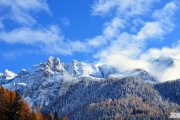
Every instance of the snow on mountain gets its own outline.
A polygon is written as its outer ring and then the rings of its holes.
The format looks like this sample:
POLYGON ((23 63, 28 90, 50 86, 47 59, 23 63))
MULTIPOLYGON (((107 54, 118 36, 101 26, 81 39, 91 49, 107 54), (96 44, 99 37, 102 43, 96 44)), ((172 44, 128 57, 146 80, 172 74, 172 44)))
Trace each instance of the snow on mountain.
POLYGON ((72 77, 87 76, 94 74, 96 71, 97 70, 94 70, 92 65, 86 63, 75 61, 77 60, 73 60, 72 63, 68 64, 65 64, 64 67, 72 77))
POLYGON ((3 76, 3 73, 0 73, 0 77, 3 76))
POLYGON ((13 72, 6 69, 4 72, 5 73, 0 73, 0 84, 3 84, 13 79, 18 75, 13 72))
POLYGON ((152 59, 151 64, 152 62, 152 66, 159 70, 166 70, 168 68, 173 66, 174 64, 174 59, 170 57, 162 56, 158 57, 160 58, 156 58, 152 59))
POLYGON ((18 75, 14 73, 13 72, 6 69, 4 73, 5 79, 8 80, 12 79, 18 75))
POLYGON ((26 100, 31 103, 32 106, 36 106, 36 104, 40 104, 40 107, 47 105, 51 100, 57 96, 65 94, 69 87, 78 82, 84 77, 95 80, 94 76, 90 75, 96 73, 96 71, 94 68, 94 66, 89 64, 76 61, 72 61, 72 63, 68 64, 61 63, 59 58, 57 58, 49 57, 49 58, 46 63, 41 63, 37 65, 34 65, 32 69, 28 71, 24 69, 12 80, 9 82, 5 84, 2 86, 8 89, 17 91, 20 95, 22 95, 25 99, 26 100))
POLYGON ((149 73, 143 70, 139 69, 122 73, 119 73, 116 69, 112 67, 107 65, 97 64, 90 64, 82 62, 79 62, 75 60, 68 64, 64 63, 61 62, 59 58, 49 57, 49 58, 46 63, 41 63, 37 65, 34 65, 31 70, 28 70, 22 69, 22 71, 18 74, 17 75, 7 70, 6 69, 5 74, 1 75, 1 79, 4 75, 6 79, 10 79, 11 77, 11 81, 2 84, 3 86, 4 87, 8 89, 17 91, 20 95, 24 97, 26 101, 30 103, 31 106, 36 106, 37 104, 41 107, 46 106, 53 100, 58 96, 63 96, 61 95, 67 94, 66 93, 70 87, 85 79, 91 81, 100 81, 105 79, 114 77, 119 78, 123 78, 131 76, 132 77, 136 77, 147 82, 153 82, 156 80, 149 73))
POLYGON ((141 79, 146 82, 152 83, 156 83, 157 81, 154 76, 151 75, 146 71, 142 69, 135 69, 135 70, 123 72, 124 73, 118 73, 109 75, 108 78, 119 78, 134 77, 138 79, 141 79))

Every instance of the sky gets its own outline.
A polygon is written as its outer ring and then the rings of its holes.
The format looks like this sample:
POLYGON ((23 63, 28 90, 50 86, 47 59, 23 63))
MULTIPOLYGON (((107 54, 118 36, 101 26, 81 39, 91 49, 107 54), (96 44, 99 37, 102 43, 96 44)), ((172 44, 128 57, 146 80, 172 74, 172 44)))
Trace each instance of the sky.
MULTIPOLYGON (((78 0, 74 1, 66 0, 0 0, 0 73, 7 69, 17 72, 20 72, 22 68, 31 69, 33 65, 47 60, 49 56, 59 57, 61 61, 66 63, 70 62, 74 59, 90 63, 94 63, 99 62, 118 67, 121 71, 137 68, 143 68, 149 70, 149 60, 155 58, 162 56, 168 56, 176 59, 180 59, 180 0, 78 0)), ((180 73, 177 72, 177 67, 170 70, 165 70, 161 76, 168 77, 164 75, 167 71, 173 73, 176 69, 176 78, 180 73)))

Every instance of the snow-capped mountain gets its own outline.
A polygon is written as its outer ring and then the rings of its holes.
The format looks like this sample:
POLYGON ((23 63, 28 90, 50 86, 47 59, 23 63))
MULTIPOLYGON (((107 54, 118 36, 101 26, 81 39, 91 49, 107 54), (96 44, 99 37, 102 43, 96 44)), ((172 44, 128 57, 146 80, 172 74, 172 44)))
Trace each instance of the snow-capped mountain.
POLYGON ((0 73, 0 84, 3 84, 9 81, 10 80, 11 80, 17 76, 18 75, 13 72, 6 69, 4 72, 5 73, 0 73))
MULTIPOLYGON (((28 70, 22 69, 22 71, 15 76, 15 74, 11 74, 14 75, 11 80, 10 80, 6 78, 10 78, 10 76, 6 77, 6 75, 10 75, 7 73, 12 73, 6 70, 6 74, 1 74, 1 83, 4 87, 8 89, 17 91, 20 95, 24 96, 25 100, 29 102, 32 106, 35 106, 36 104, 40 104, 41 108, 43 105, 48 105, 49 101, 50 101, 57 96, 65 94, 65 93, 71 85, 75 84, 79 81, 83 79, 85 77, 91 79, 91 78, 96 79, 94 76, 99 77, 101 77, 99 69, 93 65, 73 60, 72 63, 68 64, 61 63, 59 58, 57 58, 49 57, 49 58, 46 63, 41 63, 37 65, 34 65, 32 69, 28 70), (3 81, 8 81, 9 82, 5 82, 3 81)), ((96 78, 99 79, 101 78, 96 78)))
POLYGON ((0 73, 0 77, 3 77, 0 79, 10 80, 17 76, 18 75, 13 72, 6 69, 4 72, 5 73, 0 73))
POLYGON ((32 106, 40 105, 40 107, 42 107, 46 106, 58 96, 62 96, 63 95, 67 92, 70 87, 85 79, 91 81, 100 81, 104 80, 108 78, 121 78, 132 77, 143 80, 143 81, 148 82, 156 82, 155 78, 147 72, 141 69, 137 69, 130 71, 128 71, 121 73, 116 70, 117 69, 107 65, 94 64, 90 64, 82 62, 79 62, 75 60, 68 64, 64 63, 61 62, 59 58, 49 57, 49 58, 46 63, 41 63, 37 65, 34 65, 31 70, 26 70, 24 69, 19 73, 17 75, 7 70, 6 69, 5 73, 0 75, 1 77, 1 83, 4 87, 8 89, 17 91, 20 95, 24 97, 26 101, 28 101, 31 105, 32 106), (3 81, 8 81, 9 82, 5 82, 3 81))

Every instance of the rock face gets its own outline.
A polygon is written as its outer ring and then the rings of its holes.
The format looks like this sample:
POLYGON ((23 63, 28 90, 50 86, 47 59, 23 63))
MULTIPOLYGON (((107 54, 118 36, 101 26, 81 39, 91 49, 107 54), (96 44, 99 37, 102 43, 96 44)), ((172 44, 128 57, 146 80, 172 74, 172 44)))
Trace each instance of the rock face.
POLYGON ((49 57, 49 58, 46 64, 46 69, 55 71, 59 72, 63 71, 63 67, 61 63, 59 58, 57 58, 49 57))

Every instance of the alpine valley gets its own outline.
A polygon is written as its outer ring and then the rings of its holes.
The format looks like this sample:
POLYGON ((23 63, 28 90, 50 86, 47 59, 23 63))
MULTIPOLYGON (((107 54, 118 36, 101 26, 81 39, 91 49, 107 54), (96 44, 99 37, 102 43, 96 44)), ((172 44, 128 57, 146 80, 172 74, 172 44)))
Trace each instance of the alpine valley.
MULTIPOLYGON (((129 71, 120 72, 115 68, 105 64, 90 64, 73 60, 70 64, 62 63, 59 58, 49 57, 46 63, 42 63, 35 65, 29 70, 24 69, 19 73, 16 74, 6 69, 4 73, 0 73, 0 85, 6 89, 15 91, 35 110, 36 106, 39 106, 42 113, 50 114, 50 113, 55 115, 57 120, 66 116, 70 120, 115 120, 128 119, 130 120, 143 119, 151 120, 149 119, 164 120, 169 119, 169 114, 172 112, 180 112, 180 80, 176 80, 164 82, 159 82, 156 76, 154 76, 144 70, 139 68, 129 71)), ((152 60, 152 65, 164 69, 173 66, 175 60, 171 58, 163 57, 152 60)))

